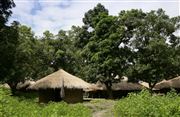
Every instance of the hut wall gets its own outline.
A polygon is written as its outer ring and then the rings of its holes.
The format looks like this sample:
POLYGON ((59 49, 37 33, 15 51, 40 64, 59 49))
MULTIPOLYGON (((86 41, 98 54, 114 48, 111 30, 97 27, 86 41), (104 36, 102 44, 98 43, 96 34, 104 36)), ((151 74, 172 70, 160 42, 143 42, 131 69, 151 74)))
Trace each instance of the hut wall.
POLYGON ((98 90, 96 91, 89 91, 88 94, 88 98, 108 98, 108 95, 106 90, 98 90))
POLYGON ((123 90, 116 90, 118 91, 113 91, 113 98, 116 99, 120 98, 125 97, 128 95, 129 91, 123 90))
POLYGON ((155 93, 167 94, 171 89, 169 88, 162 88, 164 89, 154 90, 155 93))
MULTIPOLYGON (((162 88, 164 89, 154 90, 155 93, 166 94, 172 90, 171 88, 162 88)), ((176 93, 180 93, 180 88, 174 88, 176 92, 176 93)))
POLYGON ((175 88, 176 92, 179 93, 180 93, 180 88, 175 88))
POLYGON ((83 90, 81 89, 65 89, 65 96, 63 100, 68 103, 74 103, 83 102, 83 90))
POLYGON ((62 100, 60 96, 60 92, 59 94, 60 90, 58 89, 47 89, 45 90, 40 90, 39 93, 39 102, 48 103, 46 102, 53 101, 57 101, 55 102, 60 101, 62 100))
MULTIPOLYGON (((49 101, 53 101, 57 102, 62 100, 61 96, 60 95, 60 89, 47 89, 45 90, 39 90, 39 102, 48 103, 49 101)), ((68 103, 72 103, 83 102, 83 90, 81 89, 64 89, 65 94, 65 98, 64 96, 63 100, 68 103)))
MULTIPOLYGON (((113 97, 114 99, 118 99, 124 97, 125 97, 129 94, 128 93, 132 92, 137 93, 141 91, 142 90, 112 90, 113 97)), ((88 98, 108 98, 108 94, 106 90, 98 90, 96 91, 89 91, 88 94, 88 98)))

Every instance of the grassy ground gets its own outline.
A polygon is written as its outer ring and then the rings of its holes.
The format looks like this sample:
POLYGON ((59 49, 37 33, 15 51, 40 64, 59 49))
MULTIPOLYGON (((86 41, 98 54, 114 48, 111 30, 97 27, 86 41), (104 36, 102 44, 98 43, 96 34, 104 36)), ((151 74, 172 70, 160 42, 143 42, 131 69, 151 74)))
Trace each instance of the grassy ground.
POLYGON ((112 100, 100 99, 92 99, 88 102, 83 103, 84 105, 85 106, 91 109, 92 113, 92 116, 95 117, 112 117, 114 116, 113 109, 116 102, 117 101, 112 100))
POLYGON ((37 103, 37 100, 33 98, 27 98, 27 96, 23 97, 24 96, 18 97, 20 96, 11 96, 11 94, 10 90, 8 90, 0 88, 0 117, 91 117, 91 110, 87 107, 80 103, 74 104, 68 104, 64 102, 60 102, 56 103, 57 102, 51 102, 47 104, 41 104, 37 103))
POLYGON ((169 93, 166 95, 161 96, 157 95, 152 95, 147 91, 143 91, 137 94, 133 93, 129 94, 126 98, 123 98, 118 100, 96 99, 87 99, 83 103, 75 104, 68 104, 64 102, 52 103, 54 102, 52 102, 48 104, 41 104, 37 103, 37 99, 35 95, 33 99, 32 96, 25 95, 21 96, 11 96, 10 90, 7 90, 0 88, 0 117, 24 117, 28 116, 37 117, 60 117, 58 116, 65 117, 121 117, 157 117, 180 117, 180 95, 179 95, 174 92, 169 93))
POLYGON ((121 99, 115 104, 114 109, 115 116, 114 117, 153 117, 180 117, 180 95, 176 94, 174 91, 170 92, 165 95, 160 95, 162 96, 157 95, 153 95, 147 91, 145 90, 137 94, 129 94, 126 98, 122 99, 121 99))

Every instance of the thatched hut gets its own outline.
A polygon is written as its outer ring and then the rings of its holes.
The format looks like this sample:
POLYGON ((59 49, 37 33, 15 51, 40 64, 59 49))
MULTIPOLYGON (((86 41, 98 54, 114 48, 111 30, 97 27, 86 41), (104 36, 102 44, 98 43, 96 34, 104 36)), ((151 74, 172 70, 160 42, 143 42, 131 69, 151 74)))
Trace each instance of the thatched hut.
POLYGON ((91 87, 84 91, 88 94, 89 99, 90 98, 106 98, 107 96, 106 88, 105 84, 99 81, 98 80, 96 84, 91 84, 91 87))
POLYGON ((31 80, 27 80, 23 82, 19 82, 16 87, 17 90, 22 91, 26 91, 26 87, 27 88, 34 84, 36 82, 31 80))
POLYGON ((180 92, 180 76, 169 80, 164 80, 156 84, 154 88, 152 89, 157 92, 165 93, 169 91, 173 88, 177 90, 176 91, 180 92))
POLYGON ((83 89, 89 88, 90 86, 90 84, 77 77, 72 75, 68 73, 62 69, 59 70, 37 81, 33 85, 29 87, 29 89, 34 90, 38 90, 39 92, 39 102, 57 101, 59 101, 63 100, 68 103, 72 103, 81 102, 83 101, 83 89))
POLYGON ((115 98, 120 98, 128 95, 128 93, 133 92, 138 92, 142 90, 143 88, 143 86, 137 83, 128 82, 124 81, 125 82, 114 83, 112 84, 113 96, 115 98))
MULTIPOLYGON (((120 98, 127 95, 130 92, 138 92, 143 89, 143 86, 137 83, 133 83, 125 81, 122 81, 118 83, 112 83, 112 87, 110 88, 112 88, 113 98, 120 98)), ((104 83, 103 83, 99 81, 96 83, 96 87, 98 87, 93 89, 95 90, 89 91, 89 93, 90 98, 108 98, 107 89, 104 83)))

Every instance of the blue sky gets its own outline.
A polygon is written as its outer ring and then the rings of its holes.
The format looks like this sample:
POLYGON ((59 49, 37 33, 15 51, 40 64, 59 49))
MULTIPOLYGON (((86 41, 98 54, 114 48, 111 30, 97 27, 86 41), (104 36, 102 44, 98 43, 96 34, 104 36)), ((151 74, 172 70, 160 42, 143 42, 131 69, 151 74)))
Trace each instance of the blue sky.
POLYGON ((180 15, 180 0, 14 0, 16 5, 16 6, 13 10, 13 14, 9 22, 11 22, 15 20, 19 21, 20 23, 32 27, 32 29, 35 33, 35 34, 40 36, 46 30, 50 30, 52 33, 57 34, 57 32, 61 29, 65 30, 69 30, 73 24, 74 25, 80 26, 84 23, 82 23, 82 19, 84 15, 84 13, 93 8, 97 3, 101 3, 102 4, 108 9, 110 14, 113 15, 118 15, 118 13, 122 10, 137 9, 141 9, 146 12, 150 11, 151 10, 156 10, 159 8, 163 8, 166 12, 171 17, 180 15))

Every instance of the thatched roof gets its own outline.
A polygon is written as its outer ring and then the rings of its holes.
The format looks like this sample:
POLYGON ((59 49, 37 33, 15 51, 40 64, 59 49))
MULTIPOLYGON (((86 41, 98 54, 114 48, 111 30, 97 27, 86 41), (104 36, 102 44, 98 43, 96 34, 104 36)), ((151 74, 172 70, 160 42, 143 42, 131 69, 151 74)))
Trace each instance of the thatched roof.
POLYGON ((10 89, 10 86, 6 83, 4 84, 0 84, 0 88, 1 87, 5 88, 10 89))
MULTIPOLYGON (((112 90, 116 91, 117 90, 140 90, 144 87, 137 83, 132 83, 124 81, 122 81, 118 83, 112 83, 112 88, 111 86, 112 90)), ((99 81, 97 81, 97 83, 93 86, 95 87, 94 90, 90 90, 90 91, 101 90, 107 90, 106 85, 103 83, 99 81)))
POLYGON ((180 88, 180 76, 177 77, 169 80, 164 80, 160 82, 155 85, 154 90, 158 90, 168 88, 180 88))
POLYGON ((100 81, 98 81, 97 80, 96 85, 99 89, 100 90, 106 90, 107 89, 105 84, 100 81))
POLYGON ((171 82, 168 81, 168 80, 164 80, 160 82, 155 85, 153 89, 154 90, 164 89, 172 87, 171 86, 171 82))
POLYGON ((125 82, 121 82, 119 83, 113 83, 112 86, 112 90, 140 90, 144 87, 142 86, 141 85, 137 83, 125 82))
POLYGON ((16 87, 17 90, 25 89, 30 86, 34 84, 35 82, 36 81, 27 80, 24 82, 19 82, 16 87))
POLYGON ((148 83, 143 81, 141 81, 137 82, 145 88, 150 88, 148 83))
POLYGON ((95 82, 97 83, 92 83, 90 87, 86 89, 85 88, 85 92, 88 92, 100 90, 106 90, 106 88, 105 84, 100 81, 95 82))
POLYGON ((180 76, 177 77, 170 80, 168 81, 171 82, 171 87, 174 88, 180 88, 180 76))
POLYGON ((98 86, 97 85, 93 83, 93 85, 92 83, 90 87, 85 89, 84 91, 87 92, 95 91, 99 90, 103 90, 103 88, 98 86))
POLYGON ((44 89, 53 88, 51 89, 59 88, 63 87, 71 89, 84 89, 90 87, 91 85, 83 80, 79 78, 68 73, 62 69, 61 69, 57 71, 37 81, 31 86, 28 88, 34 90, 44 89))

